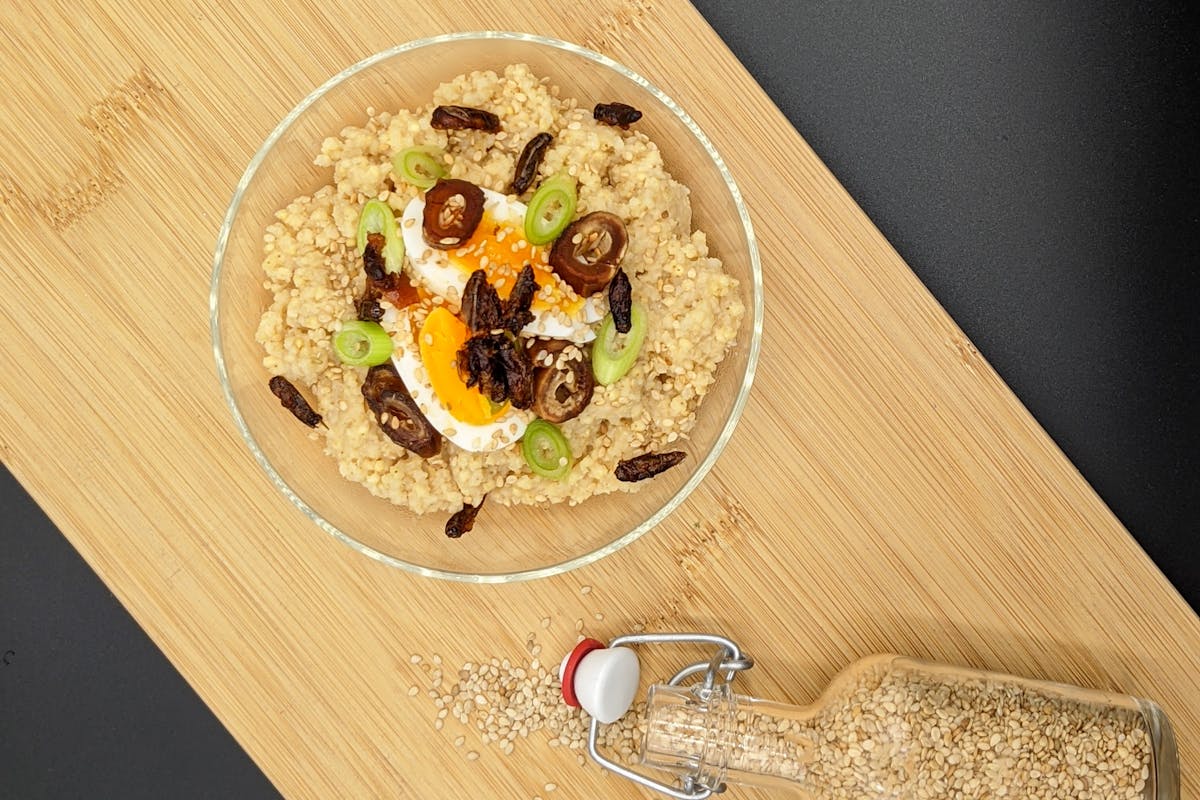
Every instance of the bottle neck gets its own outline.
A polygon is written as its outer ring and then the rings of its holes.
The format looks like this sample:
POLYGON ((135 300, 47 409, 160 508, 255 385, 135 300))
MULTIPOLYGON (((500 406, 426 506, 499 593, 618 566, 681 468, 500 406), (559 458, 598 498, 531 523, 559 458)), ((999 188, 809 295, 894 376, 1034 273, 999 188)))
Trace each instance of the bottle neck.
POLYGON ((647 730, 642 759, 644 764, 693 779, 699 785, 714 788, 725 782, 766 787, 796 787, 805 783, 807 762, 811 759, 813 744, 800 720, 807 715, 807 709, 735 695, 727 684, 721 684, 709 689, 658 685, 651 687, 648 699, 647 730))

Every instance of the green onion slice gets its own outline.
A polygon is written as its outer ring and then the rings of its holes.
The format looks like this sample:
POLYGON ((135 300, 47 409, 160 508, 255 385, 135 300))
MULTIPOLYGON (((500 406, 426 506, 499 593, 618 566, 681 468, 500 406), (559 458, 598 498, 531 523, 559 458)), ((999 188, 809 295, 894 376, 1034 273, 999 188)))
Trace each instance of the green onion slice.
POLYGON ((412 146, 401 151, 393 157, 393 167, 395 172, 403 181, 422 189, 428 189, 447 174, 443 161, 444 151, 439 148, 430 146, 412 146))
POLYGON ((340 330, 333 338, 333 346, 336 354, 343 363, 352 366, 374 366, 388 361, 393 351, 393 344, 387 332, 377 322, 354 320, 345 322, 340 330))
POLYGON ((360 256, 365 250, 369 233, 382 233, 385 238, 384 256, 385 268, 389 273, 401 273, 405 252, 404 243, 399 231, 395 216, 390 206, 378 199, 371 199, 365 204, 360 216, 356 234, 357 251, 360 256))
POLYGON ((576 184, 575 179, 564 173, 560 173, 549 178, 540 185, 529 202, 524 219, 524 229, 526 241, 536 245, 545 245, 558 237, 571 221, 574 215, 577 201, 576 184))
POLYGON ((625 375, 632 367, 643 345, 647 329, 646 312, 642 305, 636 303, 631 306, 631 329, 626 335, 617 332, 611 313, 607 314, 603 320, 592 347, 592 364, 594 377, 601 385, 610 385, 625 375))
POLYGON ((527 426, 521 442, 523 457, 531 469, 537 474, 550 479, 561 480, 567 476, 572 466, 573 459, 569 443, 557 425, 542 419, 536 419, 527 426))

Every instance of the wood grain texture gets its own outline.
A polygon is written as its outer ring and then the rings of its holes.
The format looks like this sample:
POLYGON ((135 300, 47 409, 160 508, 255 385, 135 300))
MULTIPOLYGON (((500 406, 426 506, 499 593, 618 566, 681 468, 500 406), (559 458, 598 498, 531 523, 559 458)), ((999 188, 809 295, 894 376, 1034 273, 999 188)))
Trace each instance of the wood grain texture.
POLYGON ((491 656, 521 658, 530 630, 551 650, 573 644, 577 617, 603 639, 639 620, 658 627, 728 631, 761 661, 743 687, 751 693, 804 702, 847 662, 873 652, 893 651, 1133 693, 1160 701, 1176 725, 1184 767, 1184 797, 1196 796, 1200 781, 1188 767, 1200 761, 1200 622, 695 11, 678 0, 594 0, 590 4, 461 2, 394 4, 380 25, 378 3, 255 2, 233 10, 202 3, 162 4, 124 1, 36 11, 1 9, 0 71, 6 85, 0 113, 1 334, 0 449, 4 461, 281 790, 292 797, 529 797, 553 780, 562 796, 643 796, 534 734, 507 757, 488 747, 474 764, 452 745, 456 730, 434 731, 432 700, 406 691, 427 679, 408 654, 438 652, 449 665, 491 656), (545 32, 604 52, 667 88, 709 134, 737 176, 761 240, 768 304, 759 377, 740 429, 709 479, 661 528, 605 561, 559 578, 510 586, 467 586, 425 581, 366 560, 319 531, 269 485, 235 431, 218 389, 209 349, 207 306, 211 249, 231 191, 250 157, 277 121, 315 85, 345 66, 400 41, 452 30, 490 28, 545 32))

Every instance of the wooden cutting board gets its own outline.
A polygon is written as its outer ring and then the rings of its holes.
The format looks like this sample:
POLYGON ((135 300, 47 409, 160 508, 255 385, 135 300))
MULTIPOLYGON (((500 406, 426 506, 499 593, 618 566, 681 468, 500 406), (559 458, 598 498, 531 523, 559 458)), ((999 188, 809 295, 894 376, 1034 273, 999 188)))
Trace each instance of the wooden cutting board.
POLYGON ((1158 699, 1175 723, 1184 762, 1184 796, 1196 796, 1200 781, 1187 767, 1200 761, 1200 622, 696 12, 682 0, 593 0, 585 5, 547 2, 151 3, 125 0, 34 11, 4 6, 1 51, 0 151, 2 398, 0 448, 4 461, 281 790, 293 797, 530 797, 552 782, 564 797, 640 797, 641 793, 533 734, 506 757, 495 746, 454 747, 455 726, 435 730, 433 700, 407 692, 430 678, 409 656, 440 654, 448 670, 485 657, 526 658, 526 636, 535 631, 548 656, 574 643, 577 618, 594 635, 611 638, 638 620, 659 628, 725 630, 761 661, 742 688, 760 695, 805 702, 843 665, 862 655, 888 650, 1117 690, 1158 699), (707 131, 739 180, 761 240, 768 304, 759 376, 743 422, 712 475, 679 512, 638 542, 599 564, 555 579, 509 586, 465 586, 423 580, 367 560, 319 531, 269 485, 231 424, 214 375, 207 319, 211 248, 233 186, 268 131, 309 89, 348 64, 398 42, 454 29, 533 30, 584 44, 629 65, 669 91, 707 131))

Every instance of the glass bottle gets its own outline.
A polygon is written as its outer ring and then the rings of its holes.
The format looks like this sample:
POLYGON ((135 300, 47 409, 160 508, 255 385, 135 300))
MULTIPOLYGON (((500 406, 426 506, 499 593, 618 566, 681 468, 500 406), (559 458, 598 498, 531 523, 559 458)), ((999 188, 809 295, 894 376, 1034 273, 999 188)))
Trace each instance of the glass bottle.
POLYGON ((674 773, 687 786, 716 791, 726 782, 788 790, 806 800, 917 800, 921 798, 1099 800, 1176 800, 1179 795, 1178 759, 1170 725, 1163 711, 1153 702, 1123 695, 884 655, 861 660, 840 673, 816 703, 804 707, 735 695, 729 682, 706 681, 703 685, 657 684, 649 691, 642 764, 674 773))

